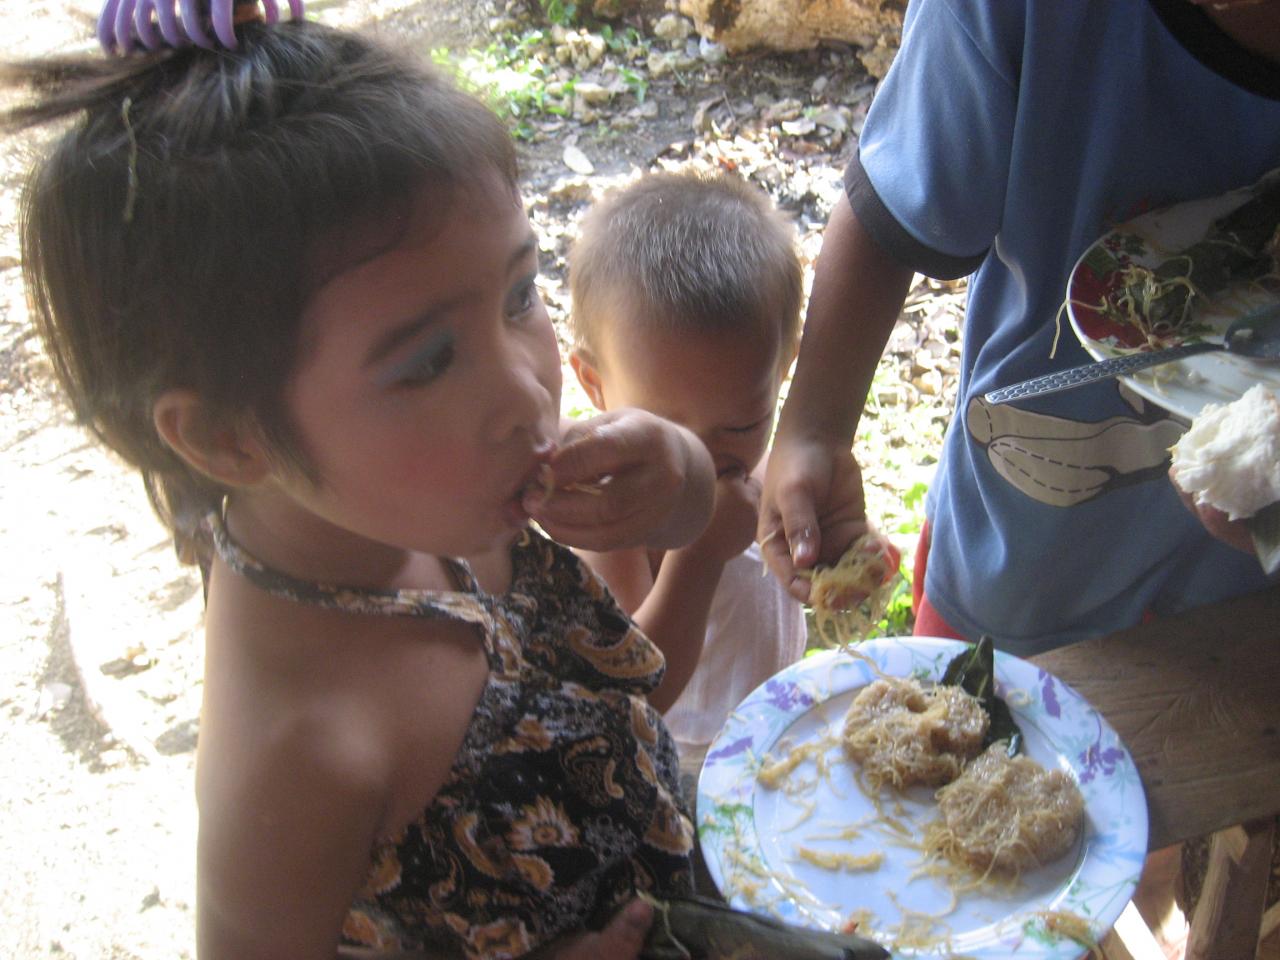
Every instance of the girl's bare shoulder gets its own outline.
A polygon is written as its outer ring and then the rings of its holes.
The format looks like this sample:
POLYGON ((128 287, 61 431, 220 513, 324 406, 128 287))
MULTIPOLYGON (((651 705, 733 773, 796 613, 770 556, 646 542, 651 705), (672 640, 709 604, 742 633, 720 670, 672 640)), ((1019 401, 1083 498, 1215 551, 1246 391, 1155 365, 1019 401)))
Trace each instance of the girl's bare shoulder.
POLYGON ((205 687, 199 742, 197 785, 202 806, 241 811, 248 792, 268 803, 293 803, 302 788, 330 792, 377 810, 376 833, 391 831, 398 811, 427 804, 450 769, 489 673, 483 643, 476 629, 458 622, 410 617, 352 614, 293 602, 234 585, 227 596, 209 598, 205 687))

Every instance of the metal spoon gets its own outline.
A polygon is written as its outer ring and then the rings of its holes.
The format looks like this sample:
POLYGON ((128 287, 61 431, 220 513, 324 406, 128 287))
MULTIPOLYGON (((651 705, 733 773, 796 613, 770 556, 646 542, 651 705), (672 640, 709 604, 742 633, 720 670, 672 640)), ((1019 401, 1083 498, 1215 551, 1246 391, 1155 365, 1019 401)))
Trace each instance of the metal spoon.
POLYGON ((1256 359, 1280 360, 1280 303, 1255 310, 1232 323, 1227 329, 1222 341, 1202 342, 1104 360, 1045 375, 985 393, 986 402, 996 404, 1066 390, 1107 378, 1130 374, 1143 369, 1207 352, 1222 351, 1256 359))

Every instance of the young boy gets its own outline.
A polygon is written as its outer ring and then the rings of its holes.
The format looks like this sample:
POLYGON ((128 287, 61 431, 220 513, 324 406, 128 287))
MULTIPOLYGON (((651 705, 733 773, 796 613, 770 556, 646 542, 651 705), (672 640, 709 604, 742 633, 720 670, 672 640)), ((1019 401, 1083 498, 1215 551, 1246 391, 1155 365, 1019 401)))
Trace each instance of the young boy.
POLYGON ((754 538, 764 454, 769 440, 780 385, 796 352, 803 280, 790 226, 762 193, 736 176, 663 173, 649 175, 600 202, 587 216, 569 262, 575 347, 569 359, 585 391, 600 411, 632 405, 663 416, 694 431, 712 453, 718 477, 714 516, 704 535, 684 549, 662 552, 631 550, 589 554, 587 559, 668 660, 664 681, 650 697, 681 746, 706 746, 744 695, 802 655, 807 637, 803 609, 763 569, 754 538))

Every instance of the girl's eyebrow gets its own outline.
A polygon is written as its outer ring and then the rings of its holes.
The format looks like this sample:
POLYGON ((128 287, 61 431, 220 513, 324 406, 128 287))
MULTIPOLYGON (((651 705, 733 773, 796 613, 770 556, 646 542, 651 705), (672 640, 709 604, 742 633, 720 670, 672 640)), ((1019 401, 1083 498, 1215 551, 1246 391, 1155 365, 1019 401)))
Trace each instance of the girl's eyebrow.
MULTIPOLYGON (((466 297, 457 297, 433 305, 424 312, 392 328, 379 337, 366 353, 363 366, 368 367, 376 365, 403 344, 417 336, 425 328, 439 322, 446 315, 455 309, 466 297)), ((537 248, 536 238, 530 230, 526 238, 508 259, 506 270, 509 275, 537 248)))
POLYGON ((403 344, 415 338, 424 329, 437 323, 460 303, 463 298, 455 298, 432 306, 428 310, 385 332, 367 351, 364 361, 365 368, 377 365, 403 344))

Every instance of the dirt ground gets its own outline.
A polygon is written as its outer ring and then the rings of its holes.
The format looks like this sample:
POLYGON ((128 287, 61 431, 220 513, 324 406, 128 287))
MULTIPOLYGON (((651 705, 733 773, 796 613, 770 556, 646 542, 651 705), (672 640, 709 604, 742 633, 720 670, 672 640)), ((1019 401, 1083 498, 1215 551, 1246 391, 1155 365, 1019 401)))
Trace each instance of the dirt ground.
MULTIPOLYGON (((0 540, 0 863, 0 956, 94 960, 176 960, 193 957, 195 819, 193 757, 199 700, 201 604, 197 577, 178 564, 133 475, 86 438, 51 393, 47 367, 27 321, 15 230, 18 191, 33 151, 29 137, 0 141, 0 540)), ((329 21, 352 25, 370 22, 433 47, 483 44, 491 5, 458 0, 318 0, 309 6, 329 21)), ((29 56, 92 45, 96 0, 0 0, 0 57, 29 56)), ((644 163, 689 127, 696 96, 688 102, 667 101, 640 130, 592 149, 601 174, 644 163)), ((525 176, 545 190, 558 174, 563 146, 553 138, 525 148, 525 176)), ((933 337, 935 359, 951 349, 924 324, 919 338, 933 337)), ((534 217, 541 231, 551 226, 553 201, 534 217)), ((913 334, 903 349, 927 360, 913 334)), ((805 214, 820 225, 820 210, 805 214)))

